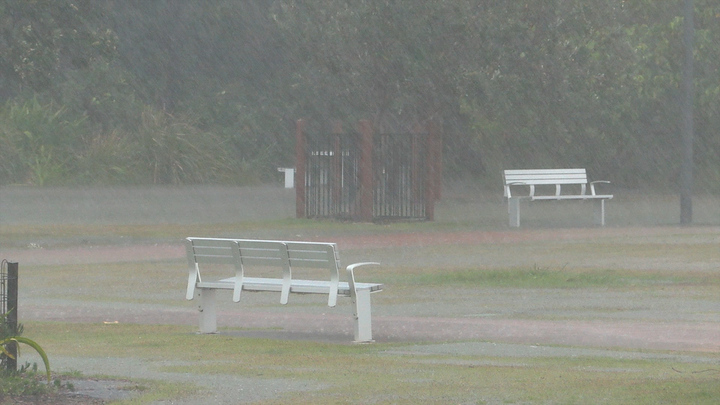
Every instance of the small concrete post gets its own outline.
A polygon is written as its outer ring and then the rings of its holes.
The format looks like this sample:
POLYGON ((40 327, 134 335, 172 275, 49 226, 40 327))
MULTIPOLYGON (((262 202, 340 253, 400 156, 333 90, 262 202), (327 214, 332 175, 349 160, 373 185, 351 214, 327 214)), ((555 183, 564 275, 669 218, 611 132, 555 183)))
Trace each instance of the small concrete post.
POLYGON ((284 173, 284 186, 287 190, 288 189, 294 188, 294 182, 295 168, 278 168, 277 170, 284 173))

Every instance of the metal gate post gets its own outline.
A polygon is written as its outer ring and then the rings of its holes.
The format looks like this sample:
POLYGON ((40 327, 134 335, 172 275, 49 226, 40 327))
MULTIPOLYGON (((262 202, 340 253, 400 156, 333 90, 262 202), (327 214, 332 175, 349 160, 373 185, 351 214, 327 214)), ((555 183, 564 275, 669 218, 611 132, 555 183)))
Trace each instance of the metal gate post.
POLYGON ((331 216, 338 217, 342 212, 342 162, 342 156, 341 137, 343 134, 342 122, 338 120, 333 123, 332 133, 333 135, 333 150, 331 170, 331 194, 332 198, 331 209, 331 216))
POLYGON ((436 125, 431 121, 427 123, 428 130, 426 160, 425 195, 425 215, 427 220, 434 221, 434 211, 435 201, 440 198, 441 178, 440 166, 441 158, 440 143, 439 136, 436 125))
MULTIPOLYGON (((18 329, 18 262, 7 262, 7 282, 6 289, 7 307, 8 311, 7 316, 7 325, 11 333, 16 333, 18 329)), ((7 351, 12 356, 7 356, 6 361, 6 367, 8 371, 17 371, 17 356, 18 352, 17 347, 17 343, 13 342, 9 342, 6 346, 7 351)))
POLYGON ((360 150, 360 162, 359 166, 360 188, 360 220, 369 222, 373 220, 373 194, 374 190, 373 183, 373 133, 372 124, 367 120, 361 120, 359 123, 359 131, 361 135, 360 150))
POLYGON ((306 150, 305 120, 300 119, 296 121, 296 148, 295 152, 296 158, 295 182, 296 200, 296 218, 306 218, 306 150))

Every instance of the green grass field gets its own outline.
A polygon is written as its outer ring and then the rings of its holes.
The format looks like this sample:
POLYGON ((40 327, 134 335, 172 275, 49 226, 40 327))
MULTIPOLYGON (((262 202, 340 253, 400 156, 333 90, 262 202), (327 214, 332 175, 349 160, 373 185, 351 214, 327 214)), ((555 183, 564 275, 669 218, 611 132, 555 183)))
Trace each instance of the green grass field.
MULTIPOLYGON (((720 396, 718 356, 703 357, 707 362, 681 362, 670 359, 624 359, 600 357, 514 357, 486 355, 419 354, 401 344, 352 345, 235 337, 221 335, 209 336, 192 334, 192 328, 175 326, 100 325, 33 322, 27 331, 42 340, 48 351, 56 356, 108 359, 128 357, 138 359, 158 372, 199 375, 204 379, 226 375, 253 380, 271 381, 281 387, 286 383, 302 381, 313 389, 303 393, 291 392, 257 402, 265 404, 294 402, 308 404, 365 403, 549 403, 572 404, 590 403, 619 404, 635 403, 642 404, 714 404, 720 396)), ((181 397, 195 391, 185 386, 161 386, 166 399, 181 397)), ((158 398, 155 385, 144 383, 148 387, 132 403, 141 403, 158 398)), ((114 376, 110 363, 106 375, 114 376)), ((198 383, 196 390, 208 389, 198 383)))
MULTIPOLYGON (((100 224, 96 223, 11 223, 0 228, 0 242, 6 252, 22 254, 29 259, 21 263, 21 320, 25 325, 25 335, 40 343, 48 354, 53 370, 72 378, 123 379, 132 397, 116 403, 131 404, 175 403, 348 404, 717 404, 720 400, 720 338, 701 349, 655 335, 661 346, 605 346, 580 338, 567 343, 545 339, 537 331, 525 330, 522 337, 426 340, 409 337, 384 339, 382 327, 392 321, 489 319, 497 325, 531 322, 608 324, 607 335, 618 333, 611 327, 637 327, 716 328, 720 320, 720 233, 717 224, 681 228, 664 223, 592 228, 579 225, 555 227, 536 212, 528 215, 529 226, 514 232, 504 228, 503 207, 484 201, 496 213, 485 216, 472 212, 466 222, 457 219, 478 205, 454 198, 439 209, 440 217, 435 223, 359 224, 264 218, 223 223, 100 224), (217 335, 197 335, 191 302, 184 301, 185 265, 183 256, 160 258, 93 256, 93 249, 176 244, 188 235, 308 238, 340 241, 342 264, 365 260, 379 260, 383 266, 362 269, 358 279, 385 283, 386 290, 373 296, 376 344, 350 345, 351 336, 313 339, 303 335, 283 334, 282 325, 258 329, 226 324, 217 335), (473 236, 476 232, 499 233, 503 238, 442 242, 441 236, 456 233, 473 236), (154 315, 158 322, 133 322, 129 315, 120 322, 96 314, 154 315), (394 246, 372 238, 421 237, 423 242, 394 246), (180 323, 176 315, 163 319, 164 313, 189 315, 180 323), (74 308, 88 318, 64 313, 74 308)), ((320 316, 327 310, 320 300, 301 297, 282 308, 271 294, 251 294, 238 306, 231 305, 229 295, 220 305, 221 311, 320 316)), ((614 215, 632 215, 634 207, 619 202, 614 215)), ((342 302, 338 314, 349 316, 349 304, 342 302)), ((21 352, 24 360, 36 362, 30 350, 21 352)))

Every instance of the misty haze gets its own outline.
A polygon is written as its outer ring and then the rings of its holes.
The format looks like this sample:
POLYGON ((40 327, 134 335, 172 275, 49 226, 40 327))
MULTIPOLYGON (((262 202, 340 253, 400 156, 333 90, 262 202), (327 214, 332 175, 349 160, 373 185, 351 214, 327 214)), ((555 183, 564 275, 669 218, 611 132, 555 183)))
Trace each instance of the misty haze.
POLYGON ((0 404, 222 404, 671 403, 716 404, 720 397, 720 5, 708 0, 600 1, 357 0, 57 1, 0 0, 0 311, 0 404), (18 269, 18 290, 11 292, 13 269, 18 269), (49 361, 51 381, 47 384, 43 352, 49 361), (20 355, 8 357, 18 336, 20 355))

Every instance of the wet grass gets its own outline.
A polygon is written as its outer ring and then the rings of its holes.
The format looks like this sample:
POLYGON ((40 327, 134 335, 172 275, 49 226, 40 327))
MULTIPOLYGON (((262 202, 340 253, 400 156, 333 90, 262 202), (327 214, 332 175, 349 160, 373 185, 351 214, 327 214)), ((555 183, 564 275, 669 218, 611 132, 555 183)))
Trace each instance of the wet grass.
POLYGON ((23 266, 24 283, 33 286, 30 293, 40 296, 45 300, 52 299, 131 304, 136 303, 174 304, 183 303, 182 298, 186 284, 185 275, 187 264, 181 260, 171 260, 173 261, 82 264, 62 265, 23 266))
POLYGON ((269 239, 284 239, 308 237, 315 238, 331 238, 340 236, 375 235, 397 233, 435 232, 467 230, 476 225, 468 223, 460 224, 452 222, 394 222, 381 224, 371 223, 357 223, 328 220, 282 219, 278 220, 251 221, 208 224, 154 224, 150 225, 138 224, 123 225, 109 224, 58 224, 36 225, 0 225, 0 244, 6 248, 12 247, 23 248, 33 245, 59 247, 90 245, 107 245, 121 243, 169 242, 177 243, 187 236, 203 236, 269 239))
MULTIPOLYGON (((677 403, 714 404, 720 396, 720 368, 710 364, 684 363, 672 360, 621 359, 598 357, 517 358, 457 355, 420 355, 398 344, 355 345, 245 338, 223 335, 195 335, 190 327, 158 325, 101 325, 34 322, 27 325, 28 331, 41 340, 48 351, 58 356, 77 356, 93 358, 130 357, 144 360, 146 365, 156 371, 205 375, 232 375, 261 380, 293 381, 302 380, 316 383, 321 388, 300 394, 290 393, 262 403, 334 404, 339 403, 541 403, 668 404, 677 403)), ((187 396, 192 389, 181 392, 150 386, 142 398, 132 401, 137 404, 187 396)))
POLYGON ((644 243, 640 242, 628 243, 579 243, 563 246, 559 249, 559 253, 590 254, 606 253, 629 258, 645 258, 672 257, 676 259, 683 259, 697 261, 702 261, 720 258, 720 250, 717 242, 713 243, 705 242, 685 242, 680 239, 672 242, 658 243, 644 243))
POLYGON ((575 270, 532 267, 530 268, 491 269, 455 269, 431 272, 421 272, 403 280, 398 277, 386 277, 386 283, 407 284, 413 286, 450 286, 455 285, 462 286, 472 285, 485 287, 508 288, 610 288, 666 286, 678 285, 691 286, 720 286, 720 274, 675 275, 664 272, 656 272, 600 269, 579 271, 575 270))
MULTIPOLYGON (((357 277, 361 280, 370 280, 383 283, 403 302, 422 302, 425 286, 440 289, 548 289, 637 291, 652 295, 659 288, 666 290, 677 290, 680 295, 684 296, 713 294, 720 291, 720 272, 679 272, 615 269, 556 268, 535 266, 507 268, 397 268, 384 266, 364 269, 357 277)), ((185 273, 187 265, 183 259, 140 262, 28 266, 23 266, 23 283, 33 287, 27 292, 47 300, 74 300, 78 301, 132 304, 151 304, 175 306, 186 305, 182 295, 186 285, 185 273), (110 286, 123 286, 116 289, 110 286)), ((390 303, 392 299, 382 294, 375 297, 380 302, 390 303)), ((232 275, 228 272, 217 274, 218 278, 232 275)), ((257 298, 243 304, 253 306, 257 298)), ((213 273, 204 273, 207 278, 213 273)))
MULTIPOLYGON (((161 372, 197 375, 201 378, 232 376, 276 382, 280 388, 290 382, 307 381, 312 391, 281 394, 263 404, 408 403, 472 403, 611 404, 716 403, 720 395, 720 357, 715 353, 696 354, 707 363, 596 357, 521 358, 510 356, 427 355, 414 352, 399 344, 352 345, 248 338, 226 335, 195 335, 195 327, 156 325, 25 322, 27 336, 40 342, 52 358, 65 356, 97 359, 112 374, 112 358, 141 359, 148 368, 161 372)), ((488 313, 510 319, 602 319, 626 316, 645 321, 668 313, 684 321, 716 321, 720 281, 716 230, 681 228, 677 231, 653 232, 643 236, 586 232, 582 239, 395 247, 342 250, 343 264, 368 259, 383 261, 383 267, 361 269, 359 280, 386 283, 386 291, 373 297, 373 314, 413 316, 463 316, 488 313), (544 307, 521 299, 550 297, 544 307), (673 306, 703 301, 682 310, 673 306), (588 301, 590 296, 605 301, 588 301)), ((477 229, 507 231, 502 208, 499 222, 479 216, 469 219, 463 207, 453 219, 434 222, 367 224, 289 219, 210 224, 104 225, 100 224, 8 225, 0 226, 0 246, 23 248, 31 244, 60 247, 148 243, 177 243, 189 235, 236 236, 262 238, 321 238, 398 233, 461 231, 477 229)), ((186 270, 184 258, 174 260, 32 265, 21 263, 22 281, 21 298, 31 302, 35 299, 67 304, 84 303, 121 308, 143 304, 148 308, 191 307, 183 298, 186 270)), ((148 389, 130 403, 144 404, 187 397, 200 386, 137 380, 148 389)), ((257 297, 243 302, 244 308, 258 308, 270 301, 277 308, 276 298, 257 297)), ((310 306, 294 302, 294 310, 311 311, 310 306)))

